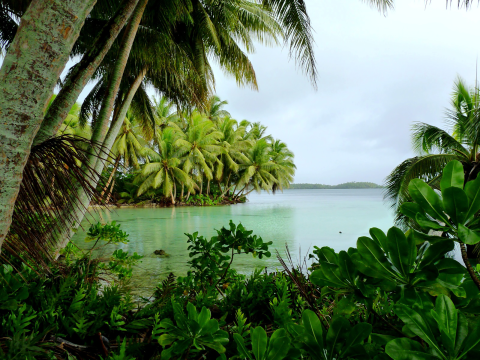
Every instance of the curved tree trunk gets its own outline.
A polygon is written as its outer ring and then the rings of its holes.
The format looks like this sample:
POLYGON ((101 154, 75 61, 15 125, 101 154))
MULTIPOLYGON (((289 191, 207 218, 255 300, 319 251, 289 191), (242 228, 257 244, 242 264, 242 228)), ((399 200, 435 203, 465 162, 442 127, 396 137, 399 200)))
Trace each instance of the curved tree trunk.
POLYGON ((63 70, 82 27, 96 0, 52 0, 48 1, 33 0, 22 18, 14 39, 4 59, 0 72, 0 170, 0 239, 0 250, 11 223, 14 206, 20 187, 24 167, 30 153, 32 143, 42 121, 45 108, 58 79, 63 70))
POLYGON ((111 186, 109 190, 108 195, 106 199, 106 203, 107 205, 110 201, 111 196, 113 193, 113 191, 115 183, 115 178, 114 178, 111 186))
MULTIPOLYGON (((116 137, 121 128, 128 109, 134 96, 145 76, 147 70, 146 68, 139 74, 130 88, 124 100, 116 118, 112 123, 111 127, 103 144, 105 149, 106 150, 110 151, 114 143, 116 137)), ((77 198, 76 203, 73 207, 75 214, 74 218, 79 219, 78 222, 67 228, 65 230, 58 238, 57 245, 58 246, 54 256, 57 259, 60 250, 64 248, 68 243, 80 224, 80 222, 83 218, 87 207, 90 201, 89 198, 83 189, 79 188, 77 194, 77 198)), ((102 173, 105 162, 105 159, 98 159, 95 165, 95 169, 98 174, 102 173)), ((99 181, 95 177, 94 181, 99 181)))
POLYGON ((134 40, 148 0, 139 0, 137 5, 126 28, 124 36, 114 68, 108 82, 107 90, 97 119, 97 128, 93 130, 92 139, 93 141, 102 142, 106 136, 109 126, 109 121, 114 107, 115 99, 117 95, 123 75, 124 71, 134 40))
MULTIPOLYGON (((115 174, 120 160, 120 156, 117 156, 116 160, 115 161, 114 167, 104 188, 101 194, 102 199, 105 193, 109 188, 109 186, 113 179, 115 174)), ((108 204, 108 199, 106 201, 108 204)))
POLYGON ((139 0, 124 0, 114 16, 108 22, 103 28, 92 45, 89 51, 84 55, 79 63, 74 68, 67 78, 64 85, 61 89, 51 105, 34 140, 34 145, 38 144, 44 141, 48 138, 56 134, 70 110, 77 100, 80 94, 110 49, 113 43, 135 8, 139 0))

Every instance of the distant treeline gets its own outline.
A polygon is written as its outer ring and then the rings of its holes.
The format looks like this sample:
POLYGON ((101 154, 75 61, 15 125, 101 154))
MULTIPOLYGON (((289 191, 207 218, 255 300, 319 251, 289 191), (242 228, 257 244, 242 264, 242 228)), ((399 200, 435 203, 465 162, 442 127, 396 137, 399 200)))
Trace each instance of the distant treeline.
POLYGON ((299 184, 290 184, 290 189, 365 189, 378 188, 382 188, 382 186, 369 182, 349 182, 336 185, 312 184, 301 183, 299 184))

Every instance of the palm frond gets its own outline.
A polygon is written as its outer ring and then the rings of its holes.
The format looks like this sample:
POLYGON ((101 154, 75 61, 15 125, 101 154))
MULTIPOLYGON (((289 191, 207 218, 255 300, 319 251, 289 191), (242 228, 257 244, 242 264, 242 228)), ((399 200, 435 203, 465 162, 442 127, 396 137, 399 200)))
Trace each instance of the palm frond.
POLYGON ((95 189, 96 179, 102 177, 92 168, 88 168, 88 154, 84 149, 96 148, 99 154, 106 154, 102 147, 83 138, 69 135, 62 135, 47 140, 32 148, 31 153, 24 169, 22 182, 15 205, 11 227, 2 249, 23 261, 27 260, 47 270, 46 261, 50 260, 59 235, 65 227, 80 220, 76 216, 75 206, 78 195, 78 187, 84 190, 89 197, 97 202, 102 203, 101 194, 95 189))

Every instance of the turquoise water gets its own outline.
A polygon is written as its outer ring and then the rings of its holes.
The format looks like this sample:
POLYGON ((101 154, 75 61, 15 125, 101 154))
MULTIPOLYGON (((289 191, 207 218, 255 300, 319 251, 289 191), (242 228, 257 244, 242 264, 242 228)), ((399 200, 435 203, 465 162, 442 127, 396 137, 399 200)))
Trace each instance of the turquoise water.
MULTIPOLYGON (((230 219, 252 230, 266 241, 273 241, 271 258, 259 260, 249 255, 235 256, 234 267, 242 273, 250 273, 254 268, 263 267, 274 270, 280 267, 275 255, 275 249, 284 257, 286 244, 295 262, 304 257, 314 246, 329 246, 338 251, 354 246, 359 236, 368 235, 369 228, 378 227, 385 231, 393 225, 393 214, 383 202, 381 189, 342 190, 310 190, 294 189, 273 195, 265 193, 260 194, 252 193, 247 203, 228 206, 160 208, 123 208, 110 211, 102 211, 92 216, 103 222, 116 220, 121 225, 121 229, 129 233, 130 243, 119 246, 125 251, 136 252, 145 256, 139 268, 135 270, 135 280, 138 286, 147 288, 155 286, 159 281, 171 272, 177 275, 184 275, 187 270, 188 253, 185 233, 192 233, 196 231, 201 235, 210 237, 215 235, 215 230, 228 225, 230 219), (169 258, 160 258, 152 253, 161 248, 171 255, 169 258)), ((85 231, 79 231, 74 238, 75 243, 83 248, 88 248, 92 243, 84 243, 85 231)), ((112 252, 114 247, 102 249, 107 254, 112 252)), ((81 226, 88 229, 88 224, 85 220, 81 226)))

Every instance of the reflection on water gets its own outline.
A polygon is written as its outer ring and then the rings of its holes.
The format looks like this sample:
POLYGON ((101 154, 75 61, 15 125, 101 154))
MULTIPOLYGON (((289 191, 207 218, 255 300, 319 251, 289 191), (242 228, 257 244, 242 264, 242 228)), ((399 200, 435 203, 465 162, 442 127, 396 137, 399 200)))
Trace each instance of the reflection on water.
MULTIPOLYGON (((272 271, 280 266, 274 254, 277 249, 282 256, 285 252, 285 244, 289 247, 294 259, 298 258, 300 251, 303 256, 315 246, 329 246, 338 251, 355 245, 357 237, 368 234, 369 227, 378 227, 385 231, 393 225, 393 216, 387 206, 383 204, 381 189, 366 189, 364 190, 289 190, 275 195, 251 193, 248 203, 229 206, 161 208, 126 208, 109 211, 102 211, 92 216, 102 222, 116 221, 121 224, 121 229, 129 233, 130 243, 121 245, 124 251, 135 252, 145 256, 139 269, 134 272, 137 285, 143 287, 153 287, 170 272, 183 276, 187 270, 188 253, 185 233, 192 233, 196 231, 207 238, 215 235, 215 230, 228 225, 230 219, 237 223, 242 223, 246 229, 252 230, 266 241, 273 241, 271 258, 259 260, 249 255, 235 256, 234 267, 242 273, 250 273, 255 267, 267 267, 272 271), (158 249, 164 250, 172 256, 168 258, 160 258, 152 253, 158 249)), ((92 243, 84 243, 85 231, 79 231, 73 239, 81 248, 88 248, 92 243)), ((104 249, 105 253, 113 252, 114 247, 104 249)), ((88 229, 88 224, 85 220, 83 227, 88 229)))

